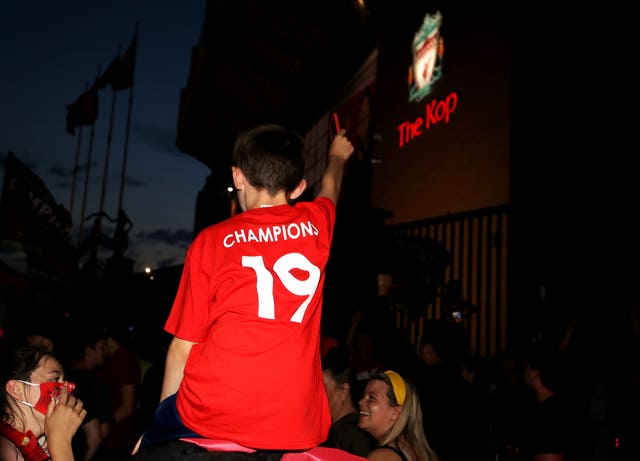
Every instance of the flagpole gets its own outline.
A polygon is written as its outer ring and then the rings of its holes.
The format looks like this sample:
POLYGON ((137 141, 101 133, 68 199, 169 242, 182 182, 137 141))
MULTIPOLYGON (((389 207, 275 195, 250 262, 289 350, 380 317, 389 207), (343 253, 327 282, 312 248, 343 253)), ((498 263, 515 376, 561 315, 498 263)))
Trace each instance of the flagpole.
POLYGON ((87 159, 84 188, 79 225, 78 244, 79 249, 82 243, 84 222, 85 218, 86 206, 87 194, 90 175, 91 162, 92 154, 92 150, 94 141, 95 127, 95 122, 91 124, 90 138, 87 159))
MULTIPOLYGON (((73 222, 73 205, 75 200, 76 192, 76 183, 78 176, 78 164, 80 161, 80 147, 82 143, 82 125, 80 125, 80 130, 78 133, 78 142, 76 145, 76 156, 75 160, 73 164, 73 179, 71 182, 71 195, 69 199, 69 213, 73 222)), ((84 87, 84 92, 89 91, 89 84, 85 82, 84 87)), ((100 67, 98 64, 98 77, 100 74, 100 67)), ((82 220, 80 223, 80 229, 82 229, 82 220)))
MULTIPOLYGON (((107 138, 107 147, 105 156, 104 171, 103 175, 101 196, 100 203, 99 213, 97 217, 98 223, 97 227, 100 228, 101 219, 104 212, 106 193, 108 175, 110 154, 112 139, 113 128, 115 112, 115 108, 117 92, 116 90, 112 88, 112 100, 109 127, 107 138)), ((121 51, 120 46, 118 46, 118 57, 121 51)))
MULTIPOLYGON (((82 125, 80 125, 80 130, 78 133, 78 142, 76 146, 76 156, 75 160, 73 164, 73 179, 71 182, 71 196, 69 199, 69 213, 73 222, 73 205, 75 200, 76 190, 76 183, 78 175, 78 164, 80 161, 80 147, 82 143, 82 125)), ((85 94, 89 89, 89 84, 85 82, 84 87, 85 94)), ((100 76, 100 67, 98 64, 98 71, 97 75, 100 76)), ((81 216, 80 225, 80 230, 82 230, 82 218, 81 216)), ((82 235, 82 232, 79 233, 82 235)))
POLYGON ((139 22, 136 22, 135 29, 135 44, 132 77, 131 85, 129 89, 128 108, 124 147, 121 173, 118 208, 118 212, 123 209, 123 199, 128 151, 129 140, 131 120, 133 101, 133 93, 135 78, 135 62, 137 58, 137 41, 139 29, 139 22))
POLYGON ((107 146, 105 158, 103 178, 102 183, 102 187, 100 203, 100 213, 104 212, 105 199, 106 193, 107 181, 109 165, 110 153, 111 146, 112 140, 112 136, 114 117, 116 98, 116 92, 114 89, 112 92, 112 99, 110 121, 109 125, 109 129, 107 139, 107 146))
POLYGON ((74 199, 76 186, 78 167, 79 160, 81 148, 82 133, 83 131, 82 126, 80 126, 79 131, 76 149, 73 171, 72 183, 71 187, 69 207, 69 213, 73 219, 73 215, 74 199))

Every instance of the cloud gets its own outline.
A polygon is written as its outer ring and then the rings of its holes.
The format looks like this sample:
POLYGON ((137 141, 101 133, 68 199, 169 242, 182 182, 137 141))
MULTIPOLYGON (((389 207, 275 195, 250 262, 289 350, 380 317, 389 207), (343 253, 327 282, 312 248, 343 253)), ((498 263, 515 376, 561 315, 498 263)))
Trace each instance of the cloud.
POLYGON ((130 241, 126 256, 135 260, 134 269, 138 273, 144 270, 144 267, 149 266, 154 268, 175 266, 183 264, 186 253, 189 246, 193 239, 192 232, 182 229, 173 230, 165 229, 160 229, 149 232, 138 232, 130 241))
MULTIPOLYGON (((47 173, 55 177, 68 178, 73 175, 73 168, 66 168, 58 164, 52 164, 47 171, 47 173)), ((86 164, 81 164, 83 165, 78 165, 77 172, 82 174, 86 169, 86 164)), ((91 169, 94 171, 97 166, 97 162, 92 162, 90 165, 91 169)))
POLYGON ((187 251, 188 245, 182 242, 171 244, 161 240, 155 240, 146 238, 136 240, 135 244, 129 246, 126 256, 134 260, 134 272, 141 273, 145 267, 158 268, 171 267, 183 264, 187 251))
MULTIPOLYGON (((47 174, 53 177, 54 181, 54 186, 61 189, 70 189, 72 184, 73 172, 73 168, 66 168, 58 164, 52 164, 47 170, 47 174)), ((86 165, 79 165, 77 169, 76 181, 76 190, 81 187, 81 184, 84 184, 84 177, 86 170, 86 165)), ((92 162, 90 165, 90 171, 95 172, 98 166, 96 162, 92 162)), ((93 177, 90 182, 92 184, 97 184, 101 181, 98 177, 93 177)))
POLYGON ((125 181, 125 182, 127 186, 136 187, 143 187, 149 184, 148 183, 148 182, 140 180, 140 179, 129 177, 131 176, 126 176, 125 181))
POLYGON ((178 255, 168 258, 160 259, 157 266, 161 268, 170 267, 183 264, 184 260, 184 257, 178 255))
MULTIPOLYGON (((55 186, 62 189, 70 189, 71 187, 73 174, 73 168, 66 168, 58 164, 53 164, 48 168, 47 173, 56 179, 55 186)), ((148 185, 148 182, 126 175, 126 185, 130 187, 143 187, 148 185)), ((93 185, 102 183, 101 177, 96 176, 95 173, 98 169, 98 165, 96 162, 92 162, 90 166, 90 170, 93 174, 90 183, 93 185)), ((84 182, 84 175, 86 171, 86 165, 79 165, 77 171, 77 180, 84 182)), ((114 172, 110 174, 110 181, 120 181, 120 173, 114 172)), ((78 182, 75 186, 78 187, 78 182)))
POLYGON ((193 235, 192 232, 185 229, 178 229, 174 230, 166 229, 160 229, 150 232, 138 232, 135 237, 140 240, 149 240, 161 242, 171 245, 178 245, 184 248, 190 244, 193 239, 193 235))
POLYGON ((184 155, 177 149, 176 142, 176 134, 175 129, 169 129, 161 127, 157 125, 145 125, 136 123, 132 123, 132 127, 138 138, 157 151, 169 153, 175 155, 184 155))

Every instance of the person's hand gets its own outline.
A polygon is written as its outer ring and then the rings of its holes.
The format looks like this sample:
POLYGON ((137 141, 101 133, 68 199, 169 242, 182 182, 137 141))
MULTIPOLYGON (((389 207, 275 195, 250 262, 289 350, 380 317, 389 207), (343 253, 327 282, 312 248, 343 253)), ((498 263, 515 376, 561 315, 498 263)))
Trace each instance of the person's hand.
POLYGON ((354 148, 352 144, 346 136, 346 130, 342 129, 334 138, 330 146, 329 151, 329 156, 334 156, 346 161, 350 157, 354 151, 354 148))
POLYGON ((53 459, 67 459, 66 456, 71 450, 71 439, 80 426, 86 415, 87 411, 83 407, 82 401, 69 394, 66 384, 62 389, 60 396, 57 400, 52 399, 48 407, 44 427, 47 442, 47 446, 53 459), (59 452, 62 456, 54 456, 59 452))

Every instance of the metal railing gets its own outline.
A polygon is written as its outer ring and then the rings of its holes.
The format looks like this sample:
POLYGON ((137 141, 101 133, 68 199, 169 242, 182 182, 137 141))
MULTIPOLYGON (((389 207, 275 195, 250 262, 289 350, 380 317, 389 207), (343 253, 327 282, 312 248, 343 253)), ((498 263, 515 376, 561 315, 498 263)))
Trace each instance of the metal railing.
POLYGON ((462 318, 469 343, 472 356, 493 357, 496 353, 505 349, 507 340, 507 297, 508 275, 507 267, 509 220, 509 204, 492 207, 390 226, 391 233, 398 237, 409 237, 413 240, 434 240, 443 246, 449 254, 449 263, 446 267, 435 297, 420 309, 418 315, 396 310, 396 316, 398 327, 413 345, 417 345, 424 331, 425 321, 445 317, 446 288, 452 280, 460 285, 462 298, 472 306, 462 318))

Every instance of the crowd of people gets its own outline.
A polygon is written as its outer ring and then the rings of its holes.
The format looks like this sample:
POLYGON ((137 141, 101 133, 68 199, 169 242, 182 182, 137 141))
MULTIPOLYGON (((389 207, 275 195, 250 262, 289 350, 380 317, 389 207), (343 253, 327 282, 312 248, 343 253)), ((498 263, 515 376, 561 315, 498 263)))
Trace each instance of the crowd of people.
POLYGON ((377 277, 383 284, 375 296, 363 295, 345 337, 332 337, 322 330, 323 286, 345 166, 354 150, 344 130, 333 137, 318 197, 308 201, 297 201, 305 191, 302 138, 279 125, 263 125, 242 134, 234 146, 232 176, 242 212, 201 232, 189 248, 175 301, 164 326, 165 341, 158 341, 158 358, 153 365, 145 360, 126 325, 81 323, 70 318, 55 336, 44 330, 25 331, 13 344, 2 344, 0 461, 124 461, 208 459, 203 453, 276 461, 306 456, 322 460, 421 461, 522 461, 614 459, 606 409, 611 408, 607 385, 594 388, 576 379, 568 353, 575 324, 571 322, 560 341, 536 335, 520 353, 479 360, 470 351, 464 324, 442 319, 426 321, 421 343, 417 349, 398 331, 388 298, 389 276, 377 277))
MULTIPOLYGON (((502 353, 497 357, 472 362, 467 351, 463 325, 445 320, 435 320, 425 323, 425 336, 420 350, 389 341, 396 326, 375 324, 374 315, 358 316, 354 336, 340 340, 324 337, 320 355, 323 382, 331 423, 324 439, 315 446, 338 449, 362 458, 401 461, 456 460, 460 459, 514 461, 554 459, 573 460, 590 459, 615 461, 624 457, 616 455, 616 443, 633 444, 629 429, 620 427, 620 419, 615 420, 614 389, 605 382, 589 382, 577 379, 563 341, 550 344, 538 338, 521 354, 502 353)), ((73 332, 54 335, 42 329, 22 336, 15 344, 4 344, 1 371, 2 397, 1 460, 46 459, 58 450, 58 460, 128 460, 138 440, 150 426, 161 398, 164 359, 152 365, 139 352, 126 329, 73 325, 73 332), (59 383, 60 398, 51 402, 41 399, 47 391, 42 383, 59 383)), ((201 436, 194 431, 178 435, 191 441, 156 442, 157 446, 140 450, 132 459, 157 458, 158 451, 170 453, 175 444, 192 444, 196 453, 206 450, 192 441, 201 436)), ((167 338, 159 344, 159 357, 165 358, 167 338)), ((634 408, 633 392, 626 392, 628 408, 634 408)), ((271 453, 278 450, 256 447, 271 453)))

